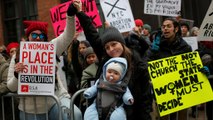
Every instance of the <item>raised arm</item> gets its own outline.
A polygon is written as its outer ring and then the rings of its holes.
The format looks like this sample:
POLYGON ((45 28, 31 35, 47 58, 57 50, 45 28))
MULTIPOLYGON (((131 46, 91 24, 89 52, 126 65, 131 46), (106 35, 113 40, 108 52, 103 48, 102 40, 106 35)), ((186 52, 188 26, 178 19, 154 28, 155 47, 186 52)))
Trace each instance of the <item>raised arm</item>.
POLYGON ((82 4, 80 0, 74 0, 73 3, 74 5, 77 9, 76 17, 77 16, 82 27, 84 31, 84 33, 86 37, 86 38, 89 42, 93 48, 99 60, 101 60, 102 54, 103 56, 104 49, 102 45, 102 42, 100 38, 99 34, 97 30, 92 23, 92 21, 89 16, 88 16, 83 12, 81 8, 82 8, 82 4))
POLYGON ((67 12, 66 20, 66 24, 65 28, 63 32, 60 36, 57 37, 52 40, 51 41, 51 42, 55 42, 57 47, 56 50, 57 56, 59 56, 66 50, 67 50, 68 47, 73 39, 73 38, 75 34, 76 29, 75 24, 75 17, 73 13, 70 13, 69 9, 67 12))

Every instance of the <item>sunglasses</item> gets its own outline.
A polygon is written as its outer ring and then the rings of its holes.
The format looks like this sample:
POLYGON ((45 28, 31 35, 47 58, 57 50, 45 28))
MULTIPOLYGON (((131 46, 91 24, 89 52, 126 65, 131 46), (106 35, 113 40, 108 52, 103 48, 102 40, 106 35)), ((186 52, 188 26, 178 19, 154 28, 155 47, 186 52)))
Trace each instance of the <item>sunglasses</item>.
POLYGON ((41 39, 45 39, 45 35, 43 33, 39 34, 35 33, 31 33, 32 38, 35 39, 38 37, 41 39))

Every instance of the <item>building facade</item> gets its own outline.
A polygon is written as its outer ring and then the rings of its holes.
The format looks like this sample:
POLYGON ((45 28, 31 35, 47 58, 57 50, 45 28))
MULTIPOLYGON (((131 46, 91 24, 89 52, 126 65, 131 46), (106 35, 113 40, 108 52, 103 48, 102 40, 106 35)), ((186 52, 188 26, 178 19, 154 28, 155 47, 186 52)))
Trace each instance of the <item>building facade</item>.
MULTIPOLYGON (((61 3, 69 1, 70 0, 0 0, 0 45, 4 44, 7 45, 8 43, 16 41, 19 42, 24 35, 24 27, 22 21, 25 20, 35 20, 44 21, 48 22, 49 26, 48 27, 48 35, 49 39, 51 39, 55 37, 50 17, 50 8, 51 8, 61 3)), ((205 0, 205 3, 201 0, 181 0, 181 12, 182 18, 187 19, 194 20, 194 26, 200 26, 211 2, 211 0, 205 0)), ((133 15, 135 19, 138 18, 142 19, 144 23, 148 23, 149 24, 155 29, 159 27, 164 17, 162 16, 150 15, 144 14, 143 10, 144 8, 144 1, 142 0, 129 0, 132 10, 133 15)), ((101 16, 102 21, 103 19, 103 15, 101 15, 101 8, 99 2, 99 0, 96 0, 97 6, 98 7, 100 11, 99 12, 101 16)))

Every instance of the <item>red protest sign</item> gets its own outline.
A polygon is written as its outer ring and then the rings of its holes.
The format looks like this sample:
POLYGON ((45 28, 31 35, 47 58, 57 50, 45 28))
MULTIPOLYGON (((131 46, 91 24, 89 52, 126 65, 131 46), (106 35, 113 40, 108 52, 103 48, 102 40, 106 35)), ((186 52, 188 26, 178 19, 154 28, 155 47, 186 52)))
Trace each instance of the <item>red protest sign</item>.
MULTIPOLYGON (((70 1, 56 6, 50 9, 50 12, 51 20, 54 30, 56 36, 59 36, 63 31, 65 27, 66 23, 66 13, 68 8, 72 1, 70 1)), ((100 17, 98 13, 98 10, 96 5, 95 0, 82 0, 82 8, 85 13, 93 20, 93 24, 97 27, 101 26, 102 24, 100 17)), ((77 18, 76 19, 76 31, 81 32, 83 30, 77 18)))

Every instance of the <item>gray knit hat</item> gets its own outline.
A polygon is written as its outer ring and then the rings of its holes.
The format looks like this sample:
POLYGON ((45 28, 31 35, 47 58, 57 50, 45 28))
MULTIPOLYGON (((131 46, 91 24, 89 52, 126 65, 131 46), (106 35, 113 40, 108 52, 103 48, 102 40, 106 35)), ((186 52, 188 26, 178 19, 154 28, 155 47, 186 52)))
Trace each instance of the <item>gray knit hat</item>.
POLYGON ((121 42, 119 43, 125 44, 125 42, 124 38, 121 33, 117 30, 117 28, 111 26, 107 28, 106 28, 102 36, 101 35, 102 43, 103 47, 107 42, 114 41, 121 42))
POLYGON ((150 34, 152 30, 151 31, 151 26, 147 24, 145 24, 144 23, 143 28, 148 30, 149 32, 150 34))
POLYGON ((106 68, 106 72, 109 68, 110 69, 117 71, 120 75, 121 76, 122 76, 125 69, 125 66, 122 64, 118 62, 114 62, 114 61, 110 63, 109 63, 106 68))
POLYGON ((88 55, 92 54, 96 54, 95 53, 92 47, 87 47, 89 48, 86 48, 83 54, 84 58, 85 59, 86 59, 88 55))

